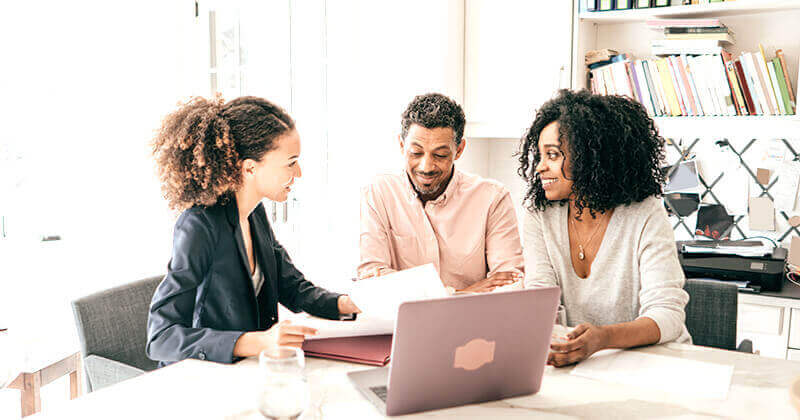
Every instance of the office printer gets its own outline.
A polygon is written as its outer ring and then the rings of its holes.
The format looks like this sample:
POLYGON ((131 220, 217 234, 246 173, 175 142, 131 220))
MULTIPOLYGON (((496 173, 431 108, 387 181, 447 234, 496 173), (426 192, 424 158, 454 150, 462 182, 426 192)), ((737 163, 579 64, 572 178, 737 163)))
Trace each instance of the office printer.
POLYGON ((785 248, 775 247, 770 254, 760 257, 694 252, 684 252, 684 244, 696 244, 696 241, 676 241, 680 263, 687 278, 708 278, 732 281, 747 281, 747 288, 757 291, 781 291, 785 273, 784 269, 787 252, 785 248))

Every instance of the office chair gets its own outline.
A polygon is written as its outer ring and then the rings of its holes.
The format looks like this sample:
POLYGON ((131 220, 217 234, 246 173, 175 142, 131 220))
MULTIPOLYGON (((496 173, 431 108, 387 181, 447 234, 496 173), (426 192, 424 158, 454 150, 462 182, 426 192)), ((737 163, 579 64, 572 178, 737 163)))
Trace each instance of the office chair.
POLYGON ((149 359, 145 353, 147 320, 150 303, 155 290, 164 276, 156 276, 96 293, 73 301, 72 305, 87 379, 87 392, 91 392, 153 370, 157 367, 157 363, 149 359))
POLYGON ((686 316, 686 325, 695 345, 707 346, 743 352, 752 353, 752 342, 744 339, 737 348, 736 343, 738 288, 735 284, 721 281, 706 279, 687 279, 684 287, 690 298, 685 310, 686 316))

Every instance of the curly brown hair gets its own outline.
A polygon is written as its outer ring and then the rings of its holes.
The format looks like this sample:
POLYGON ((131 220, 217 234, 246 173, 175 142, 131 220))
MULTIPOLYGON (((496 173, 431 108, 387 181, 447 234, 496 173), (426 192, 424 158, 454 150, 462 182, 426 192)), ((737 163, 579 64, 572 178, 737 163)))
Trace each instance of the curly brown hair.
POLYGON ((237 98, 226 103, 218 96, 213 99, 197 97, 191 99, 165 118, 153 142, 153 152, 162 186, 162 191, 171 208, 180 211, 197 205, 210 206, 225 200, 241 183, 240 163, 246 159, 260 161, 264 154, 276 147, 276 139, 295 128, 295 122, 282 108, 264 99, 250 96, 237 98))
POLYGON ((539 177, 535 170, 541 159, 538 144, 541 132, 551 122, 558 122, 560 139, 565 139, 570 158, 573 183, 572 189, 579 218, 585 208, 594 216, 595 212, 603 213, 616 207, 642 201, 649 196, 661 196, 664 174, 660 169, 664 154, 664 139, 660 135, 653 121, 640 103, 625 97, 596 95, 584 89, 580 91, 560 90, 556 96, 543 104, 536 114, 535 120, 521 140, 518 156, 519 164, 518 174, 527 182, 525 201, 528 212, 543 210, 554 203, 547 200, 539 177))

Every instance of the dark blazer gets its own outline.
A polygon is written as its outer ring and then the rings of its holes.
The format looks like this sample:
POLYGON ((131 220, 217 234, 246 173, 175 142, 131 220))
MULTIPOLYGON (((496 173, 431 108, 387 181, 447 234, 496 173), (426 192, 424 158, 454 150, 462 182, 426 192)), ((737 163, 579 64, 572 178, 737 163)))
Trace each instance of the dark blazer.
POLYGON ((235 343, 242 334, 249 331, 266 330, 278 321, 277 302, 295 312, 304 311, 316 316, 337 320, 339 316, 337 300, 340 295, 315 286, 304 278, 292 263, 286 251, 277 241, 266 217, 263 205, 259 204, 248 218, 254 247, 254 254, 264 275, 264 281, 259 294, 255 294, 238 217, 236 201, 232 196, 226 203, 207 207, 194 207, 183 212, 175 224, 172 256, 167 274, 158 287, 152 299, 149 313, 146 350, 148 357, 159 362, 159 367, 188 358, 230 363, 234 361, 233 350, 235 343))

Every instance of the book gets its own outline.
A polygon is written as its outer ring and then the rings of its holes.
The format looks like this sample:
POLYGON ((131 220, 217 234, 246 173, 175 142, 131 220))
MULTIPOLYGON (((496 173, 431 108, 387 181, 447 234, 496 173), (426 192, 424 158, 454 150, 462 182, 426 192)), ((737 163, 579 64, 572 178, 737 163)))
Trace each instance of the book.
POLYGON ((656 55, 673 55, 690 54, 694 55, 711 54, 718 54, 723 50, 722 45, 722 41, 716 40, 687 40, 665 39, 657 39, 651 41, 651 54, 656 55))
POLYGON ((796 113, 791 103, 786 83, 786 78, 783 72, 779 57, 777 57, 772 60, 773 65, 775 69, 777 82, 781 93, 781 99, 784 104, 784 108, 788 115, 792 115, 796 113))
POLYGON ((735 70, 733 66, 731 53, 723 52, 721 55, 725 68, 728 81, 732 94, 737 115, 748 115, 736 75, 735 70))
POLYGON ((667 27, 663 30, 665 35, 674 34, 701 34, 734 33, 730 29, 724 26, 719 26, 717 27, 667 27))
POLYGON ((654 19, 649 19, 645 22, 647 26, 657 28, 664 28, 668 27, 672 28, 683 27, 718 27, 723 26, 719 19, 713 18, 677 18, 673 19, 669 18, 658 18, 654 19))
MULTIPOLYGON (((782 73, 783 73, 787 87, 789 98, 796 112, 796 100, 789 76, 785 61, 784 55, 782 49, 778 49, 776 52, 776 56, 779 60, 781 64, 782 73)), ((800 86, 800 77, 798 80, 800 86)))
POLYGON ((666 34, 664 38, 671 40, 715 40, 725 42, 731 44, 735 44, 735 38, 731 34, 727 33, 673 33, 671 34, 666 34))
POLYGON ((771 78, 769 74, 765 56, 763 51, 763 47, 759 43, 759 52, 753 53, 754 58, 760 74, 763 80, 763 84, 762 89, 764 89, 766 98, 773 115, 779 115, 780 113, 777 104, 777 99, 775 96, 771 78))
POLYGON ((640 59, 633 63, 633 68, 640 86, 645 106, 653 116, 661 115, 656 104, 655 98, 656 94, 652 90, 651 84, 647 77, 643 67, 643 63, 640 59))
POLYGON ((669 68, 667 62, 663 57, 655 61, 668 104, 671 111, 672 116, 681 116, 681 107, 678 101, 676 90, 673 84, 669 68))
POLYGON ((585 4, 586 10, 591 12, 596 11, 597 11, 598 7, 598 3, 597 5, 598 0, 585 0, 585 4))
POLYGON ((764 94, 761 90, 761 81, 759 80, 751 52, 741 53, 740 58, 749 90, 753 99, 753 103, 755 107, 756 115, 770 115, 764 94))
POLYGON ((688 106, 688 103, 685 98, 686 96, 682 84, 680 77, 674 64, 674 56, 669 56, 665 58, 669 72, 676 94, 681 111, 681 115, 686 116, 690 115, 691 111, 688 106))
POLYGON ((695 107, 694 100, 686 73, 679 56, 672 56, 670 58, 676 77, 678 80, 683 98, 684 105, 686 109, 687 114, 691 116, 698 116, 697 108, 695 107))
POLYGON ((689 66, 688 56, 678 57, 679 62, 683 68, 687 78, 688 83, 696 110, 698 115, 705 115, 705 113, 700 100, 699 93, 696 87, 695 77, 692 73, 690 65, 689 66))
POLYGON ((697 89, 697 94, 700 98, 703 115, 715 115, 715 108, 710 95, 706 80, 707 78, 703 70, 702 64, 701 60, 702 56, 686 56, 686 59, 693 75, 695 85, 697 89))
POLYGON ((777 80, 777 75, 775 71, 774 63, 772 61, 768 61, 767 64, 768 71, 772 84, 773 93, 776 98, 776 105, 781 115, 788 115, 779 86, 777 80))
POLYGON ((740 59, 735 59, 733 62, 735 67, 738 80, 739 80, 746 106, 748 115, 757 115, 755 105, 751 94, 749 88, 749 84, 747 79, 740 59))
POLYGON ((661 110, 661 115, 672 115, 671 109, 666 99, 666 97, 656 63, 652 60, 648 60, 642 63, 646 74, 649 79, 657 95, 657 100, 661 110))
POLYGON ((724 61, 721 55, 715 55, 711 60, 711 64, 713 68, 713 73, 720 95, 723 108, 723 114, 731 116, 737 115, 736 107, 734 103, 734 96, 727 79, 725 66, 724 65, 724 61))

